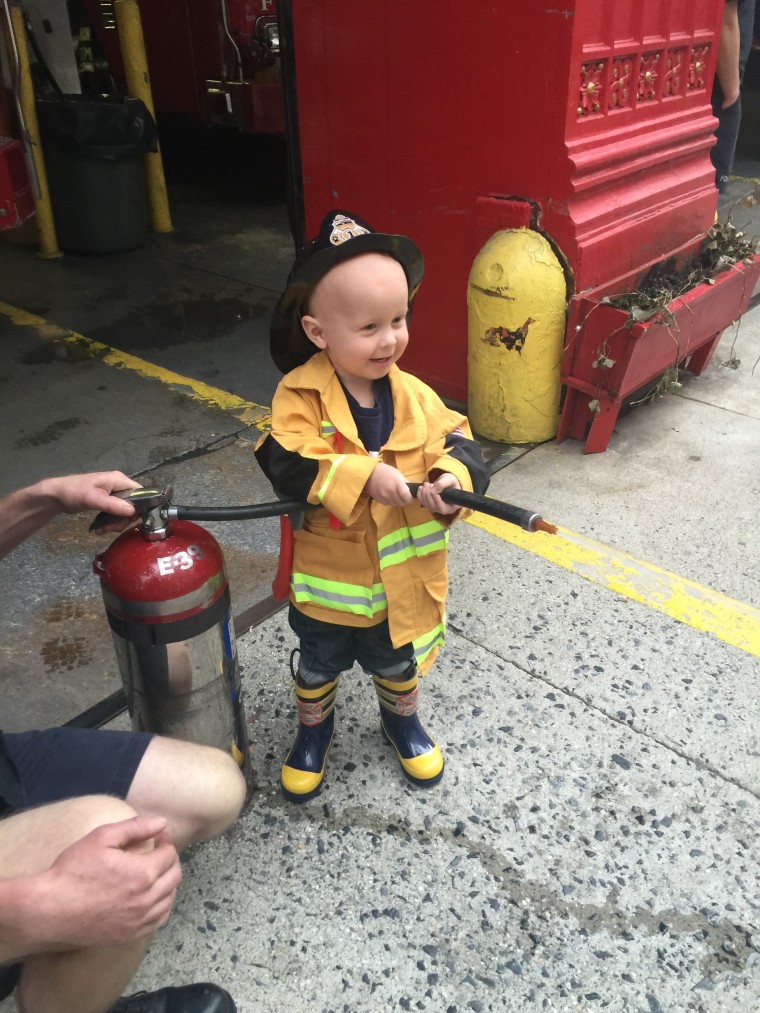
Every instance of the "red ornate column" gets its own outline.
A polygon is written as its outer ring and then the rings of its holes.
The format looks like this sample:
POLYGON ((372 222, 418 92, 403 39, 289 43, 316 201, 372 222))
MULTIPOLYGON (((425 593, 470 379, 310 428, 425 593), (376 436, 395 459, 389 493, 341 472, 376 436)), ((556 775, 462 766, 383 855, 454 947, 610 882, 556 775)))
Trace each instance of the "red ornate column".
MULTIPOLYGON (((365 216, 376 228, 410 234, 426 254, 426 274, 416 305, 405 363, 444 395, 466 399, 467 330, 465 296, 470 265, 485 241, 500 228, 533 228, 545 234, 567 266, 571 298, 562 377, 571 395, 560 435, 580 435, 594 415, 611 419, 634 378, 642 379, 641 363, 629 376, 607 373, 586 378, 605 335, 593 334, 590 344, 579 338, 590 310, 603 296, 636 288, 652 265, 670 260, 678 268, 695 253, 713 222, 717 200, 709 154, 715 125, 709 102, 724 0, 567 0, 552 6, 513 1, 470 6, 450 0, 376 0, 368 5, 345 0, 300 0, 293 8, 306 231, 313 234, 324 211, 341 206, 365 216), (587 402, 609 399, 596 414, 587 402), (603 396, 586 396, 588 383, 603 396)), ((755 277, 747 275, 738 295, 717 284, 702 298, 717 333, 745 307, 755 277)), ((650 360, 658 366, 673 338, 665 335, 650 360)), ((709 336, 693 332, 686 350, 699 348, 709 336)))
POLYGON ((557 97, 565 105, 562 151, 551 182, 542 225, 559 244, 573 268, 576 292, 626 279, 660 259, 695 249, 712 223, 717 201, 709 155, 715 125, 709 101, 716 56, 717 33, 722 11, 722 0, 631 3, 627 0, 606 0, 605 4, 576 2, 570 43, 570 63, 566 93, 557 97))

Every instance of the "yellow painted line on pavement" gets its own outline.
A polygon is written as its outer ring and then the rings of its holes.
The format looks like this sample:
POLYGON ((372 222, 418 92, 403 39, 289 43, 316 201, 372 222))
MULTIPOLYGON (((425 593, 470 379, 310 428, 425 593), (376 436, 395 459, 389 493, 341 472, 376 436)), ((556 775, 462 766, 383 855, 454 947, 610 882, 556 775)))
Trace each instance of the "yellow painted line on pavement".
POLYGON ((680 622, 707 633, 749 654, 760 657, 760 610, 649 563, 640 561, 625 553, 560 527, 556 536, 540 532, 530 533, 505 522, 477 513, 467 519, 469 523, 501 539, 626 597, 652 608, 680 622))
MULTIPOLYGON (((678 621, 709 634, 754 656, 760 657, 760 611, 721 593, 559 526, 557 535, 525 532, 516 526, 476 512, 468 518, 468 523, 601 586, 654 609, 678 621)), ((85 354, 119 368, 129 369, 179 390, 207 406, 216 407, 235 416, 245 424, 262 429, 271 426, 271 409, 242 399, 227 392, 165 369, 64 328, 49 323, 42 318, 0 302, 0 313, 18 325, 33 328, 36 334, 47 339, 65 343, 74 353, 85 354)))
POLYGON ((0 313, 16 325, 33 329, 36 335, 66 345, 72 352, 98 359, 111 366, 135 372, 142 376, 154 379, 183 393, 207 407, 216 407, 234 416, 246 425, 263 429, 271 425, 271 409, 243 399, 220 389, 163 368, 62 327, 52 324, 40 317, 0 301, 0 313))

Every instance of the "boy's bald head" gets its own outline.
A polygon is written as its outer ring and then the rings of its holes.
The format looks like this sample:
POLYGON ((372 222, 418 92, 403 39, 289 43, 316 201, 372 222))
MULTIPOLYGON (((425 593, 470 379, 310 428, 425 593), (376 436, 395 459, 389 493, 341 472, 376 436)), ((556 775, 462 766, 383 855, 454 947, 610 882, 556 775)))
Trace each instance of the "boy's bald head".
POLYGON ((402 267, 392 256, 382 253, 370 252, 358 255, 335 266, 316 283, 307 299, 304 316, 318 317, 328 315, 340 305, 346 308, 360 309, 363 301, 369 298, 383 286, 388 284, 406 287, 408 299, 408 283, 402 267))

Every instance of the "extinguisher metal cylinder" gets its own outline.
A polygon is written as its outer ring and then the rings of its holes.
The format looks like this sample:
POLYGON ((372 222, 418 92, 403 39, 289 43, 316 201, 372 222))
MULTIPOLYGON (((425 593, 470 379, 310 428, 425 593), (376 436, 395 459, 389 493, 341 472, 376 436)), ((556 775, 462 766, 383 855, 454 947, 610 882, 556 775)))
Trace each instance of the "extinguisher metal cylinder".
POLYGON ((94 562, 93 568, 99 580, 133 728, 194 741, 230 752, 241 767, 251 791, 253 781, 238 658, 230 606, 230 593, 221 549, 211 534, 192 522, 173 522, 163 540, 147 540, 139 528, 124 532, 94 562))

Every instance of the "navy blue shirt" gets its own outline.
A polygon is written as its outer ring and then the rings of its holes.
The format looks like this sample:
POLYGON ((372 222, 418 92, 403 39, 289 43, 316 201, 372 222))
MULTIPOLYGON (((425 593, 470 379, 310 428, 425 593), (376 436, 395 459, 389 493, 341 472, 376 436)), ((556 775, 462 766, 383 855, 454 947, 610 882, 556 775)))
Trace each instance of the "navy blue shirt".
POLYGON ((369 408, 361 406, 341 382, 352 416, 356 424, 359 437, 366 450, 372 454, 377 454, 389 439, 393 426, 393 403, 389 380, 387 376, 374 382, 375 405, 369 408))

